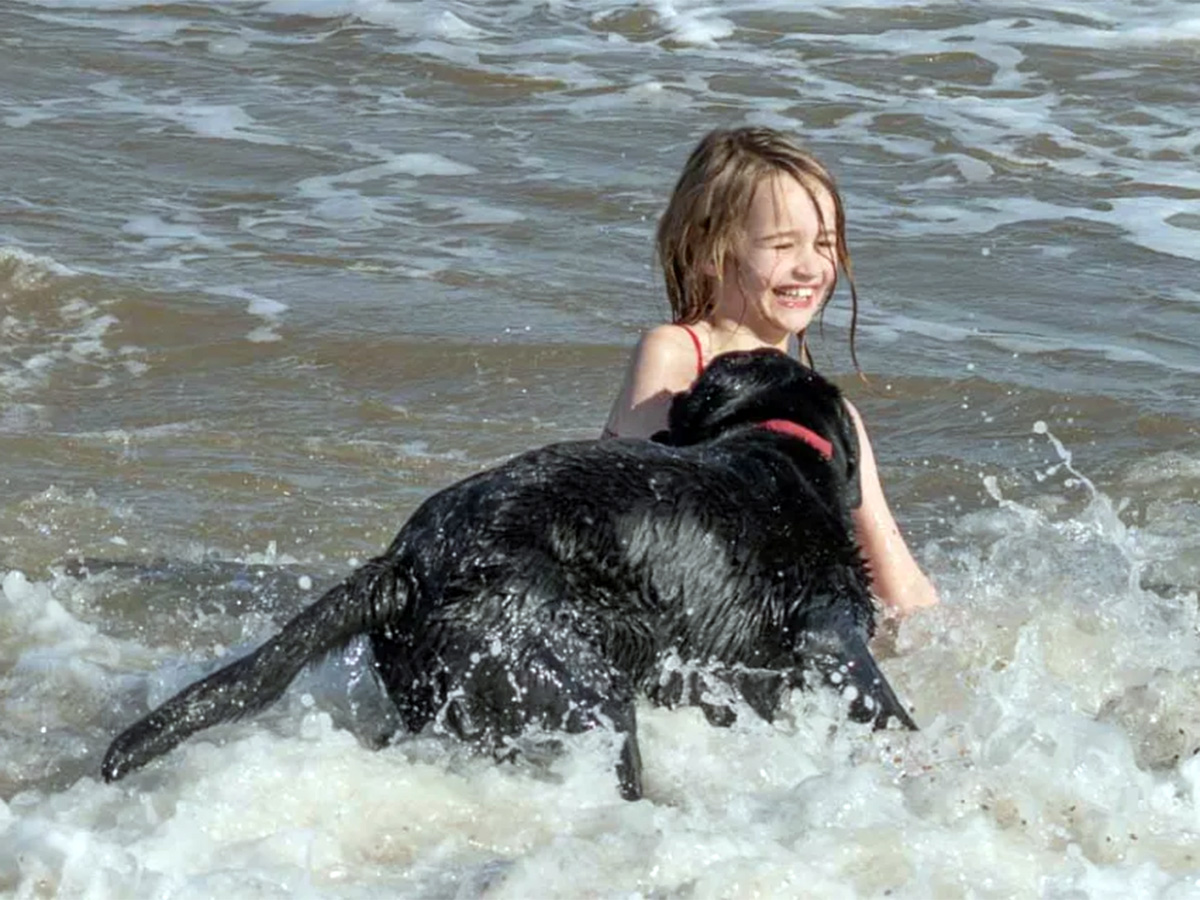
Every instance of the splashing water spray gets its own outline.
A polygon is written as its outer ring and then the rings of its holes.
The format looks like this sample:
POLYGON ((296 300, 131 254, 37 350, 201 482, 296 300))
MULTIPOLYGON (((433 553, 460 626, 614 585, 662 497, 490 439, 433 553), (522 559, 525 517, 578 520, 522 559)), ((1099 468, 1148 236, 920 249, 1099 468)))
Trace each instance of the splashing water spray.
POLYGON ((1039 511, 1003 497, 996 476, 984 475, 982 479, 986 491, 999 506, 1015 514, 1026 527, 1048 527, 1077 533, 1081 538, 1087 534, 1100 538, 1114 547, 1128 564, 1128 588, 1138 590, 1143 560, 1129 529, 1118 515, 1129 504, 1126 498, 1115 505, 1110 497, 1098 489, 1093 482, 1073 465, 1073 453, 1050 431, 1044 420, 1037 420, 1032 427, 1033 433, 1045 436, 1057 454, 1059 462, 1034 475, 1040 483, 1064 470, 1071 475, 1063 483, 1066 488, 1081 487, 1087 491, 1088 503, 1084 510, 1069 522, 1053 525, 1039 511))

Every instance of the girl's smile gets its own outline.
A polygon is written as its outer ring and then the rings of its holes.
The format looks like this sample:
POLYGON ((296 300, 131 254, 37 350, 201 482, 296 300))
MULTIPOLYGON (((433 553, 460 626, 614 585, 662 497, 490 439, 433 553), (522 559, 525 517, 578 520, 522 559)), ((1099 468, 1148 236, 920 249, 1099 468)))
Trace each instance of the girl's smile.
POLYGON ((812 304, 815 294, 811 288, 784 288, 775 288, 776 295, 780 298, 779 303, 786 308, 805 308, 812 304))

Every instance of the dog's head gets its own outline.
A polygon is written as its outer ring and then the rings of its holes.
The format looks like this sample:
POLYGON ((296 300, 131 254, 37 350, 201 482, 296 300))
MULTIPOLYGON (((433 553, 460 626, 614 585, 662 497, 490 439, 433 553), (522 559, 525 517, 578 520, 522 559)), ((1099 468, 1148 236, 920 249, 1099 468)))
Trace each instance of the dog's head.
POLYGON ((711 440, 740 426, 782 421, 793 423, 814 432, 833 446, 831 464, 840 469, 845 478, 851 508, 858 505, 858 445, 855 427, 837 388, 814 371, 780 351, 766 348, 757 350, 728 352, 714 358, 690 390, 675 396, 669 411, 668 430, 659 439, 674 446, 687 446, 711 440))

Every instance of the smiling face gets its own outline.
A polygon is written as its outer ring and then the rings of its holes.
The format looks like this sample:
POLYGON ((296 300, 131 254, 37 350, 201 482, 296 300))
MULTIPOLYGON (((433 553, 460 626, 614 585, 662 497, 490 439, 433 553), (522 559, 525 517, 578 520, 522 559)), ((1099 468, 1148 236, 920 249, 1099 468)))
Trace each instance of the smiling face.
POLYGON ((778 346, 789 336, 804 331, 827 299, 835 286, 838 265, 835 204, 830 192, 817 183, 803 184, 787 173, 776 173, 760 182, 753 195, 735 252, 725 259, 722 275, 715 287, 714 315, 752 332, 762 342, 778 346))

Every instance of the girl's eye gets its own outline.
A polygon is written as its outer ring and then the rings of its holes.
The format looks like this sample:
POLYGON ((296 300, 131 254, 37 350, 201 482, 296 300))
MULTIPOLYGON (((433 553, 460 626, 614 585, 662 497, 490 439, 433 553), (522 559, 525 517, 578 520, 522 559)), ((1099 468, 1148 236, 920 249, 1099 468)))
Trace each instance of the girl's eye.
POLYGON ((794 245, 788 241, 784 243, 778 243, 773 245, 772 249, 777 250, 786 250, 791 249, 794 245))

